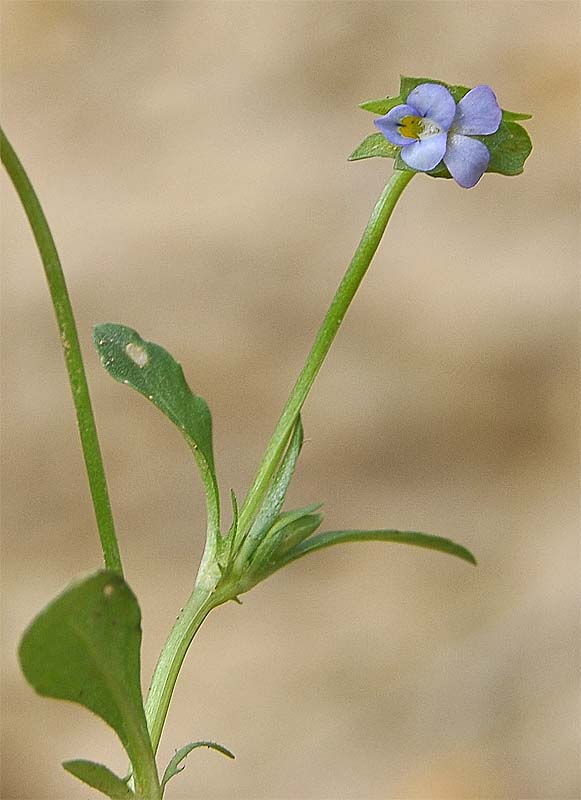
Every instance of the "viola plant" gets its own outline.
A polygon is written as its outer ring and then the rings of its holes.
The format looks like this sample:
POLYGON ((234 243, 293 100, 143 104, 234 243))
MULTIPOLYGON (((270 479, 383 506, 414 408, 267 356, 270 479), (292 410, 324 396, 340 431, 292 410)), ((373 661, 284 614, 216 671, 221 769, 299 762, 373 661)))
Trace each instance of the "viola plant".
POLYGON ((370 134, 349 157, 353 161, 373 157, 394 158, 394 170, 376 204, 358 246, 326 314, 310 352, 287 401, 243 503, 231 491, 231 523, 224 527, 212 440, 212 421, 207 403, 189 389, 180 365, 163 347, 143 339, 135 330, 119 324, 100 324, 94 329, 94 342, 104 367, 114 379, 140 392, 180 430, 200 472, 207 503, 206 542, 194 585, 160 654, 144 703, 140 683, 141 614, 135 597, 124 577, 75 322, 58 254, 45 217, 29 179, 5 135, 1 134, 2 160, 22 202, 39 249, 52 298, 73 395, 86 467, 106 568, 74 582, 36 617, 24 634, 18 654, 26 679, 40 695, 74 701, 93 711, 117 732, 132 767, 123 779, 103 765, 85 760, 66 761, 64 769, 110 798, 161 800, 169 780, 183 770, 183 761, 194 748, 207 747, 233 757, 223 745, 198 740, 179 748, 161 776, 155 759, 179 671, 196 632, 211 611, 245 593, 283 567, 307 555, 336 544, 360 541, 379 541, 412 545, 448 554, 475 565, 475 558, 466 548, 447 538, 415 531, 352 529, 318 532, 323 520, 318 502, 290 511, 283 506, 303 443, 302 408, 348 308, 372 260, 399 197, 418 171, 435 178, 452 178, 463 188, 473 188, 486 172, 517 175, 531 151, 529 136, 519 123, 530 116, 501 110, 491 88, 483 85, 470 89, 425 78, 402 78, 399 95, 365 102, 360 107, 377 115, 377 133, 370 134))

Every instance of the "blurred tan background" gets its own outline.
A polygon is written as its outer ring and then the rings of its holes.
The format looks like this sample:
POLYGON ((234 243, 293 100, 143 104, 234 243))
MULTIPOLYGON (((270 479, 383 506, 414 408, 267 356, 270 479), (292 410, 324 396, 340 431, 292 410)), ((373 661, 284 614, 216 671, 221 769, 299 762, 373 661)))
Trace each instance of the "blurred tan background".
MULTIPOLYGON (((188 453, 176 431, 154 408, 107 377, 91 348, 91 326, 100 321, 122 321, 170 349, 213 411, 216 456, 225 504, 230 485, 243 495, 320 320, 391 167, 389 160, 348 164, 345 157, 373 129, 372 116, 356 109, 362 100, 398 92, 399 72, 494 86, 503 107, 536 115, 527 125, 536 147, 519 179, 487 175, 473 192, 449 182, 416 178, 397 209, 383 244, 304 410, 307 441, 289 502, 325 501, 326 528, 391 526, 449 535, 474 549, 478 569, 442 555, 393 545, 344 546, 302 561, 209 618, 189 653, 162 741, 160 763, 165 764, 175 748, 198 737, 219 740, 237 752, 235 763, 200 750, 168 791, 173 798, 293 799, 572 800, 579 797, 577 462, 579 207, 578 178, 579 4, 564 2, 367 3, 5 2, 2 6, 3 123, 39 192, 57 240, 77 313, 128 580, 140 599, 144 617, 143 682, 146 687, 160 646, 191 586, 203 540, 203 497, 188 453)), ((59 344, 38 257, 12 188, 3 175, 3 798, 82 798, 94 795, 61 770, 59 761, 84 756, 124 770, 123 753, 111 731, 79 707, 37 698, 24 682, 15 658, 18 639, 33 615, 75 576, 99 567, 100 555, 59 344)))

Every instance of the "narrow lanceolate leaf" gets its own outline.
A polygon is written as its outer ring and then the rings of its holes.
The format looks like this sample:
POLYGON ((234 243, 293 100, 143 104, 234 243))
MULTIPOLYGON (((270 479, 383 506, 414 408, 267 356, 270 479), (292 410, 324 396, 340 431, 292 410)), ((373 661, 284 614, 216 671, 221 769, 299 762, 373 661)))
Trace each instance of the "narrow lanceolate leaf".
POLYGON ((417 532, 390 530, 347 530, 343 531, 334 531, 318 534, 302 542, 283 556, 279 563, 279 568, 301 557, 333 545, 351 542, 374 541, 391 542, 416 546, 449 554, 457 557, 475 565, 476 560, 470 551, 449 539, 417 532))
POLYGON ((161 784, 163 792, 168 781, 173 777, 181 772, 186 766, 180 764, 189 754, 192 750, 203 747, 215 750, 232 759, 235 758, 234 754, 222 745, 209 741, 199 741, 188 744, 177 750, 175 754, 170 761, 164 773, 161 784))
POLYGON ((290 442, 280 465, 272 480, 259 512, 242 547, 243 557, 248 557, 254 548, 254 544, 262 539, 264 534, 272 525, 281 510, 303 443, 303 430, 300 416, 294 427, 290 442))
POLYGON ((132 762, 148 753, 153 759, 142 701, 140 677, 141 615, 137 601, 130 588, 118 574, 108 571, 101 571, 73 584, 40 613, 25 632, 19 648, 20 662, 26 679, 40 695, 75 702, 95 713, 116 731, 132 762))
POLYGON ((105 766, 101 764, 85 760, 70 760, 62 764, 65 770, 93 788, 101 792, 112 800, 130 800, 135 797, 134 793, 130 790, 126 783, 105 766))
POLYGON ((185 379, 182 367, 165 349, 154 343, 143 340, 135 330, 119 324, 106 323, 97 325, 94 330, 94 341, 104 367, 114 379, 130 386, 142 394, 162 411, 179 429, 192 449, 202 475, 210 509, 214 528, 218 527, 218 512, 219 497, 213 456, 211 415, 205 400, 192 393, 185 379))

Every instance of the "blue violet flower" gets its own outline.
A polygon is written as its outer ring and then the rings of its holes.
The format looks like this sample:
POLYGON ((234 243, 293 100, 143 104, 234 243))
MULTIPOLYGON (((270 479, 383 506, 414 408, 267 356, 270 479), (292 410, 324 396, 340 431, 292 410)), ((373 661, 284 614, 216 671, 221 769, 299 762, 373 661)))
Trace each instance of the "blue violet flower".
POLYGON ((457 104, 448 89, 440 84, 425 83, 419 85, 408 94, 406 102, 393 108, 384 116, 373 122, 389 142, 401 147, 401 158, 413 170, 429 172, 443 161, 455 181, 463 188, 473 188, 489 166, 490 151, 482 141, 471 137, 494 134, 501 124, 502 113, 492 89, 486 85, 480 85, 470 90, 457 104))

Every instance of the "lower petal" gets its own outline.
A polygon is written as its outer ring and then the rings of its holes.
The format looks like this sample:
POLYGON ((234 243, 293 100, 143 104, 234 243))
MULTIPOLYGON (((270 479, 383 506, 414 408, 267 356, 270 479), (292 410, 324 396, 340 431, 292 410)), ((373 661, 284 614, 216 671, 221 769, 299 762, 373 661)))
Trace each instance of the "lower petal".
POLYGON ((464 188, 472 188, 480 179, 486 170, 490 159, 490 154, 487 147, 481 141, 462 135, 457 134, 449 136, 447 149, 444 158, 444 163, 457 183, 464 188))
POLYGON ((446 133, 441 133, 416 142, 407 147, 402 149, 401 156, 404 162, 413 169, 421 171, 428 171, 436 167, 441 161, 446 151, 446 133))
POLYGON ((374 124, 390 143, 400 146, 406 146, 413 143, 416 139, 402 136, 399 131, 400 126, 403 118, 410 116, 414 117, 419 116, 418 111, 413 107, 406 104, 396 106, 392 109, 384 116, 374 120, 374 124))

